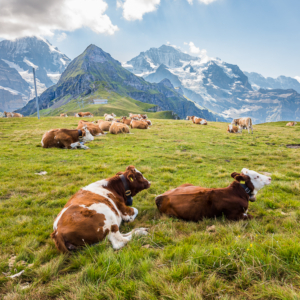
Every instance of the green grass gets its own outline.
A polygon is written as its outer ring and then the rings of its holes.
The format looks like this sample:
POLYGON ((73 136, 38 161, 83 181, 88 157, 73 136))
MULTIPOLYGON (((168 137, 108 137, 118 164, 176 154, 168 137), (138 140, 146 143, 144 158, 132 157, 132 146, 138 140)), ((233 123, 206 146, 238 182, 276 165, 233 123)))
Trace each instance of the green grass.
POLYGON ((149 118, 164 119, 175 119, 171 111, 151 112, 149 111, 157 106, 155 105, 141 102, 133 99, 129 97, 122 96, 117 93, 110 91, 104 87, 100 87, 97 91, 91 95, 84 97, 76 99, 70 101, 66 104, 54 109, 52 107, 40 111, 41 116, 58 116, 62 113, 66 113, 70 116, 74 116, 74 114, 80 111, 88 111, 94 114, 94 116, 102 116, 106 113, 111 113, 113 112, 119 116, 127 116, 131 113, 146 113, 149 118), (94 99, 99 99, 97 98, 107 99, 109 103, 102 105, 96 105, 92 104, 94 99), (82 101, 84 106, 82 109, 82 101))
POLYGON ((90 150, 74 150, 44 149, 39 146, 43 133, 51 128, 76 128, 78 119, 50 117, 44 118, 0 119, 0 215, 0 295, 6 299, 300 299, 300 158, 299 149, 286 149, 285 144, 300 144, 299 126, 287 128, 284 122, 255 125, 253 136, 245 132, 241 135, 226 134, 227 123, 210 123, 206 126, 195 125, 187 121, 163 120, 152 120, 154 124, 150 130, 132 130, 133 135, 108 135, 97 138, 89 144, 90 150), (119 251, 114 252, 108 240, 67 256, 58 254, 50 235, 54 219, 71 196, 83 186, 122 171, 130 164, 135 165, 152 184, 151 188, 138 194, 134 199, 134 207, 138 208, 139 214, 134 223, 122 225, 121 232, 127 232, 135 227, 149 227, 151 232, 145 237, 135 237, 129 244, 119 251), (272 173, 273 183, 259 192, 256 202, 249 204, 249 211, 255 218, 250 221, 232 222, 222 218, 194 223, 177 220, 159 215, 154 202, 155 196, 184 183, 190 183, 207 187, 225 187, 232 182, 231 172, 239 171, 244 167, 258 171, 272 173), (18 257, 11 274, 26 269, 22 276, 14 280, 6 278, 1 272, 9 272, 8 260, 13 253, 18 257), (216 225, 216 233, 207 233, 206 226, 216 225), (46 176, 34 175, 40 171, 48 171, 46 176), (31 285, 28 289, 21 288, 26 281, 31 285))

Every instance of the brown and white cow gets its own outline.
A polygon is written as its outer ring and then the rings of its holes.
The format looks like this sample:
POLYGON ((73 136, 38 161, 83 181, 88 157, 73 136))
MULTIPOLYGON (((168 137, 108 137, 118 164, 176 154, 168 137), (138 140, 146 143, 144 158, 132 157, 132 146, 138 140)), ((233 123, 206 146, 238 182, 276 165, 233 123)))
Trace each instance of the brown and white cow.
POLYGON ((135 119, 131 120, 130 126, 131 128, 142 129, 148 129, 149 125, 145 120, 133 120, 135 119))
POLYGON ((98 121, 98 125, 101 130, 104 131, 109 131, 110 127, 112 123, 112 122, 107 121, 99 119, 98 121))
POLYGON ((87 128, 93 136, 99 136, 104 135, 104 133, 99 126, 99 125, 92 122, 84 121, 85 120, 80 120, 78 123, 77 129, 82 129, 85 125, 87 128))
POLYGON ((243 128, 244 129, 248 129, 248 132, 249 134, 251 129, 253 135, 253 131, 252 120, 250 117, 242 117, 244 118, 235 119, 234 118, 232 122, 231 123, 231 124, 239 127, 242 133, 243 128))
POLYGON ((290 122, 285 125, 287 126, 294 126, 298 123, 296 122, 290 122))
POLYGON ((65 113, 63 113, 59 115, 61 116, 59 117, 67 117, 69 116, 65 113))
POLYGON ((125 124, 113 121, 110 127, 109 132, 112 134, 129 133, 130 133, 129 127, 125 124))
POLYGON ((239 133, 240 131, 239 132, 239 127, 235 126, 231 124, 229 124, 228 127, 227 132, 232 133, 239 133))
POLYGON ((147 114, 140 114, 141 119, 142 119, 146 120, 147 118, 147 114))
POLYGON ((125 117, 124 115, 122 118, 122 123, 123 123, 129 126, 132 120, 131 119, 127 119, 126 115, 125 117))
POLYGON ((43 136, 41 142, 43 148, 50 148, 54 147, 59 148, 76 149, 77 148, 88 149, 90 148, 84 145, 85 142, 93 141, 94 138, 89 131, 85 125, 82 130, 56 129, 52 129, 46 132, 43 136))
POLYGON ((18 113, 10 112, 5 112, 4 110, 4 116, 8 118, 17 117, 23 117, 23 115, 18 113))
POLYGON ((77 114, 76 112, 75 117, 94 117, 94 115, 92 113, 88 112, 80 112, 78 113, 77 114))
POLYGON ((141 119, 141 115, 139 114, 135 114, 129 113, 129 117, 134 120, 140 120, 141 119))
POLYGON ((156 204, 160 212, 172 216, 185 220, 192 221, 198 221, 204 218, 212 218, 219 217, 223 215, 230 220, 241 220, 250 219, 253 217, 247 213, 249 201, 255 201, 257 192, 265 186, 271 184, 271 178, 260 174, 254 171, 243 168, 240 174, 235 172, 230 175, 235 179, 227 188, 207 188, 195 186, 191 184, 184 184, 176 188, 156 197, 156 204), (240 181, 245 181, 245 184, 241 184, 240 181))
POLYGON ((105 120, 106 121, 114 121, 116 116, 113 112, 112 114, 104 114, 105 120))
POLYGON ((201 118, 199 118, 194 116, 193 115, 192 120, 194 124, 207 125, 207 121, 205 119, 201 118))
POLYGON ((98 181, 82 188, 74 195, 70 199, 55 219, 53 227, 54 230, 51 236, 58 250, 65 253, 71 250, 75 250, 86 245, 92 245, 100 242, 107 237, 111 243, 113 248, 117 250, 125 246, 131 240, 133 235, 147 235, 147 228, 137 228, 125 234, 120 233, 119 228, 122 222, 132 222, 138 214, 137 208, 126 206, 132 204, 132 197, 141 191, 150 187, 151 183, 133 166, 128 166, 125 172, 119 172, 113 177, 98 181))

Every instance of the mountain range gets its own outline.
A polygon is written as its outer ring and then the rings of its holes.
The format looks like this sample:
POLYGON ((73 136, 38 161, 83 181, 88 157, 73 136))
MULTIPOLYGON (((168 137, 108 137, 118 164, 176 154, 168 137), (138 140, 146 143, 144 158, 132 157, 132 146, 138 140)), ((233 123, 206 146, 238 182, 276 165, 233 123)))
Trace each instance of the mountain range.
MULTIPOLYGON (((196 115, 211 120, 216 120, 218 117, 220 121, 225 119, 220 116, 216 115, 198 106, 193 102, 185 98, 180 90, 176 89, 168 79, 164 79, 157 83, 152 83, 148 82, 141 77, 135 75, 121 66, 120 62, 111 57, 111 55, 105 52, 100 48, 94 45, 90 45, 86 50, 69 64, 57 83, 42 93, 39 98, 39 103, 40 109, 55 108, 65 105, 72 100, 97 94, 102 90, 108 90, 123 96, 126 96, 139 101, 156 105, 158 110, 168 111, 172 111, 180 118, 184 118, 188 115, 196 115)), ((36 110, 34 99, 28 102, 26 106, 17 111, 23 114, 28 115, 33 114, 36 110)))
POLYGON ((26 37, 11 41, 9 40, 4 40, 0 42, 0 111, 12 111, 25 106, 30 99, 34 97, 34 86, 32 68, 36 68, 36 78, 38 95, 49 87, 56 83, 59 79, 62 72, 64 71, 71 60, 66 55, 62 53, 45 39, 38 37, 26 37))
POLYGON ((163 45, 158 48, 153 48, 141 53, 137 56, 122 65, 135 74, 144 78, 150 82, 159 82, 166 77, 175 86, 181 88, 185 95, 196 103, 213 111, 220 114, 226 118, 234 118, 246 116, 252 117, 255 123, 284 120, 299 120, 300 116, 299 112, 300 96, 297 92, 300 88, 300 84, 296 79, 282 76, 276 79, 266 78, 258 74, 252 73, 245 73, 236 65, 227 63, 218 58, 210 58, 206 56, 196 57, 184 53, 174 46, 167 45, 163 45))

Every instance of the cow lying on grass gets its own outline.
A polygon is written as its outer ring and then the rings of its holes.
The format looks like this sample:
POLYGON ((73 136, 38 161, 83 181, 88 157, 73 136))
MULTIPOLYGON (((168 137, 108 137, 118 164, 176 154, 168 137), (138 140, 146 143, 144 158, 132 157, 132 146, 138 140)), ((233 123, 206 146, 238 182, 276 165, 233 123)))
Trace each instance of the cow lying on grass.
POLYGON ((80 113, 76 113, 75 116, 76 117, 93 117, 94 115, 92 113, 88 112, 78 112, 80 113))
POLYGON ((207 125, 207 121, 205 119, 201 118, 199 118, 194 116, 193 115, 192 120, 194 124, 207 125))
POLYGON ((112 122, 107 121, 99 119, 98 121, 98 125, 101 130, 104 131, 109 131, 110 127, 112 123, 112 122))
POLYGON ((219 217, 223 215, 230 220, 243 220, 250 219, 253 217, 247 213, 249 201, 255 201, 257 192, 265 186, 271 184, 271 178, 253 171, 244 168, 240 174, 235 172, 230 175, 235 179, 227 188, 206 188, 195 186, 191 184, 184 184, 175 189, 168 191, 163 194, 156 197, 155 201, 159 212, 185 220, 192 221, 198 221, 204 218, 212 218, 219 217), (240 181, 245 181, 245 184, 241 184, 240 181))
POLYGON ((125 124, 113 121, 110 127, 109 132, 112 134, 129 133, 130 133, 129 127, 125 124))
POLYGON ((105 120, 106 121, 114 121, 116 116, 113 112, 112 114, 104 114, 105 120))
POLYGON ((57 129, 53 129, 46 132, 43 136, 41 142, 43 148, 50 148, 54 147, 58 148, 77 149, 75 148, 90 149, 83 144, 86 142, 93 141, 94 138, 89 131, 86 125, 81 130, 57 129))
POLYGON ((296 122, 290 122, 285 125, 287 126, 294 126, 298 123, 296 122))
POLYGON ((251 129, 253 135, 253 132, 252 119, 248 117, 243 117, 245 118, 233 119, 233 120, 231 124, 239 127, 241 131, 241 133, 243 129, 247 129, 249 134, 251 129))
POLYGON ((119 228, 122 221, 131 222, 135 219, 138 213, 138 209, 126 205, 132 205, 132 197, 141 191, 150 187, 150 182, 133 166, 128 166, 125 172, 119 172, 113 177, 95 182, 81 189, 74 195, 70 199, 56 218, 53 227, 54 230, 51 236, 54 241, 57 248, 60 252, 67 252, 71 250, 75 250, 86 245, 92 245, 101 241, 107 236, 114 249, 119 249, 123 247, 131 240, 133 235, 147 235, 147 228, 141 228, 134 229, 126 234, 120 233, 119 228))
POLYGON ((87 128, 93 136, 99 136, 104 135, 104 133, 99 126, 99 125, 92 122, 84 121, 85 120, 80 120, 78 124, 77 129, 82 129, 85 125, 87 128))
POLYGON ((15 117, 23 117, 23 115, 18 113, 10 112, 5 112, 4 110, 4 116, 8 118, 15 117))
POLYGON ((235 126, 231 124, 229 125, 228 126, 227 132, 232 133, 239 133, 240 132, 239 127, 235 126))
POLYGON ((148 129, 149 125, 145 120, 141 120, 139 121, 135 120, 131 120, 130 126, 131 128, 142 129, 148 129))
POLYGON ((129 113, 129 117, 134 120, 140 120, 142 118, 140 114, 135 114, 129 113))
POLYGON ((122 123, 128 125, 129 126, 132 120, 131 119, 127 119, 126 115, 125 117, 124 115, 122 118, 122 123))
POLYGON ((65 113, 63 113, 59 115, 61 116, 59 117, 67 117, 69 116, 65 113))

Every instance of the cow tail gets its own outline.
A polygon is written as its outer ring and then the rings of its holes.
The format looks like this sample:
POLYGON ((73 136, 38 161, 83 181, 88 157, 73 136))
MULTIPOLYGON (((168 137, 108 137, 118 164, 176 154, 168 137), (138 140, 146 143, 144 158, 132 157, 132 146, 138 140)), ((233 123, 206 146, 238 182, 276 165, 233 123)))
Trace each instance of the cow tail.
POLYGON ((56 230, 54 230, 51 235, 51 238, 54 240, 56 248, 60 251, 60 252, 65 253, 69 252, 65 244, 65 242, 61 233, 60 233, 56 230))

